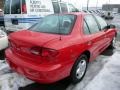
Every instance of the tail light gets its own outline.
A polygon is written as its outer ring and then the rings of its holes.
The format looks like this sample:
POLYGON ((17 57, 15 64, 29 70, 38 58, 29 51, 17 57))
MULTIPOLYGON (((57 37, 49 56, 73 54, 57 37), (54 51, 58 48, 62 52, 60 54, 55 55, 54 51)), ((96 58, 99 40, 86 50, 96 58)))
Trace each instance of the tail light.
POLYGON ((22 0, 22 13, 25 14, 27 13, 26 2, 26 0, 22 0))
POLYGON ((30 51, 32 54, 39 55, 43 57, 52 57, 50 56, 54 57, 58 55, 58 51, 53 49, 46 48, 40 47, 33 47, 30 51))
POLYGON ((28 13, 27 12, 26 4, 23 4, 22 7, 22 13, 24 14, 28 13))
POLYGON ((40 55, 42 51, 42 48, 40 47, 34 47, 30 49, 30 52, 35 55, 40 55))
POLYGON ((53 49, 45 48, 43 48, 42 51, 41 56, 45 57, 50 56, 52 56, 53 57, 58 55, 58 51, 53 49))

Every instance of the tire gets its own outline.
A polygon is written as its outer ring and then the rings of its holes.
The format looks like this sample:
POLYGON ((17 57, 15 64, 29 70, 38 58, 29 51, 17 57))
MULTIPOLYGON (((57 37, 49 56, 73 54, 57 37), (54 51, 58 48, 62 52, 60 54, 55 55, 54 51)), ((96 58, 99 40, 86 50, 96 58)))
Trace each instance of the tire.
POLYGON ((82 80, 85 74, 87 69, 88 59, 87 55, 84 55, 84 54, 79 57, 73 66, 72 70, 71 70, 71 75, 70 76, 71 81, 72 83, 75 84, 79 82, 82 80), (82 71, 80 71, 80 68, 82 68, 82 71), (82 66, 83 63, 83 66, 82 66), (81 66, 81 67, 80 66, 81 66), (82 72, 83 71, 83 72, 82 72))

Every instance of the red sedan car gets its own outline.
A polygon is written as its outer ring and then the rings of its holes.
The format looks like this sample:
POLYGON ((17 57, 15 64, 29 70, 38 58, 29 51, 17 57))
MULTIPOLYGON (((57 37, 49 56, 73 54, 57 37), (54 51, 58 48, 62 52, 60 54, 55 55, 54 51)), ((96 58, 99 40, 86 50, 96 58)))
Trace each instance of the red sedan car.
POLYGON ((62 14, 58 15, 56 14, 47 16, 27 30, 24 30, 13 33, 9 35, 9 42, 10 46, 6 51, 6 59, 11 68, 15 71, 25 76, 30 79, 40 83, 52 83, 70 76, 71 79, 73 83, 76 83, 80 81, 84 76, 85 75, 88 63, 93 60, 103 51, 109 46, 112 46, 114 41, 114 37, 116 36, 116 31, 115 26, 111 25, 107 25, 107 24, 101 17, 79 12, 80 13, 74 13, 62 14))

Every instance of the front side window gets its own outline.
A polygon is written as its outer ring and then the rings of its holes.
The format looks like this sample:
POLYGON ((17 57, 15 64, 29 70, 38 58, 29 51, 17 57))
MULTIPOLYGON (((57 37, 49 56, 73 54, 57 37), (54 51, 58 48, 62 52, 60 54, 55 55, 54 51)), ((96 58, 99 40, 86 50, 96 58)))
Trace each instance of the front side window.
POLYGON ((21 2, 20 1, 22 0, 12 0, 11 9, 11 14, 21 14, 21 2))
POLYGON ((58 2, 53 2, 54 13, 60 13, 60 9, 59 4, 58 2))
POLYGON ((12 0, 5 0, 4 11, 5 14, 10 14, 10 1, 12 0))
POLYGON ((43 21, 38 22, 36 25, 32 26, 29 30, 35 31, 38 32, 48 33, 57 34, 69 34, 71 31, 73 27, 75 20, 75 15, 48 15, 50 16, 46 16, 46 17, 41 20, 43 21))
POLYGON ((91 33, 95 33, 99 32, 99 28, 97 23, 92 15, 86 15, 85 18, 85 20, 88 26, 91 33))
POLYGON ((64 3, 60 3, 62 13, 63 12, 64 14, 64 12, 68 12, 67 5, 64 3))
POLYGON ((107 25, 107 24, 105 20, 98 16, 95 16, 95 17, 100 25, 102 31, 107 25))

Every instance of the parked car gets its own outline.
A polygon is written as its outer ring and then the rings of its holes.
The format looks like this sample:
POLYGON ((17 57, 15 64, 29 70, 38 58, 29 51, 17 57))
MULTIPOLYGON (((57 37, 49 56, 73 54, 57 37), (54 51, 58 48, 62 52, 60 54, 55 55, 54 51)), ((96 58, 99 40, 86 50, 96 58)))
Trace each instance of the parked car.
POLYGON ((24 75, 28 78, 37 82, 42 83, 52 83, 70 76, 72 82, 75 83, 79 82, 84 76, 85 75, 88 63, 92 61, 103 51, 108 47, 113 45, 114 39, 116 35, 116 29, 114 25, 107 25, 107 24, 102 18, 98 16, 94 16, 90 14, 79 12, 80 13, 57 14, 50 15, 45 17, 42 21, 38 22, 38 24, 34 25, 30 28, 28 30, 24 30, 9 34, 9 42, 10 46, 5 52, 6 56, 6 60, 12 69, 20 74, 24 75))
POLYGON ((110 11, 104 11, 104 16, 102 16, 106 19, 113 19, 114 17, 112 12, 110 11))
POLYGON ((89 13, 91 13, 87 10, 82 10, 82 12, 89 13))
POLYGON ((6 33, 4 31, 0 30, 0 51, 7 48, 8 46, 8 39, 6 33))

